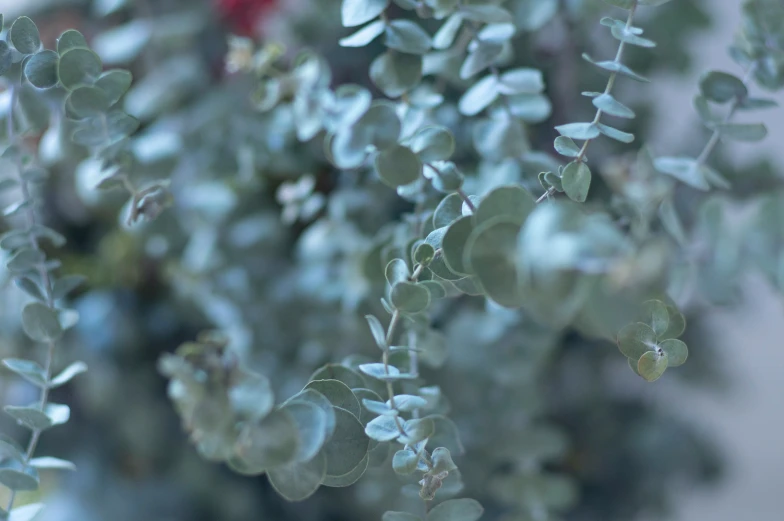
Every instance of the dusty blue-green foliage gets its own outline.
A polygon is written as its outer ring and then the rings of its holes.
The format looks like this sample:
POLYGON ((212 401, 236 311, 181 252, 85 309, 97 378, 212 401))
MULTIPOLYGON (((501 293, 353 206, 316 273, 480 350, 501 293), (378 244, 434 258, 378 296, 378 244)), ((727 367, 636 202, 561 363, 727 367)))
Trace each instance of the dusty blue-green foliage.
MULTIPOLYGON (((622 99, 622 82, 645 80, 627 50, 655 47, 642 15, 676 8, 678 2, 515 0, 332 0, 275 21, 264 44, 232 36, 225 66, 237 75, 219 83, 213 76, 214 18, 193 2, 170 2, 175 11, 153 3, 93 1, 93 15, 130 15, 122 25, 98 32, 89 44, 76 30, 63 33, 54 49, 44 51, 27 18, 0 43, 0 65, 18 100, 8 130, 2 186, 23 197, 11 205, 4 243, 10 273, 26 296, 6 330, 22 329, 32 341, 78 349, 97 376, 78 379, 74 400, 84 412, 71 437, 83 452, 78 479, 62 484, 75 517, 154 517, 167 510, 174 519, 355 519, 473 521, 486 519, 628 519, 641 510, 666 510, 672 479, 698 480, 712 473, 710 449, 689 428, 636 399, 620 395, 606 376, 617 361, 649 382, 687 361, 700 358, 682 313, 695 286, 712 301, 728 301, 749 259, 784 288, 781 194, 767 196, 749 233, 725 226, 730 198, 703 200, 689 189, 727 189, 730 180, 706 164, 722 138, 748 140, 764 137, 764 129, 730 122, 733 113, 772 105, 748 93, 758 85, 776 91, 782 81, 782 7, 775 1, 747 0, 733 56, 746 73, 741 80, 721 71, 705 74, 695 106, 713 135, 700 158, 652 155, 656 143, 646 143, 645 110, 622 99), (40 224, 35 202, 50 193, 60 202, 45 214, 69 233, 67 271, 88 274, 89 291, 67 299, 81 278, 54 276, 58 265, 44 257, 38 238, 63 248, 65 237, 40 224), (131 196, 117 227, 117 200, 92 189, 121 185, 131 196), (588 32, 600 23, 608 39, 593 49, 588 32), (71 306, 83 315, 74 340, 59 335, 76 322, 71 306), (116 460, 121 445, 126 467, 109 469, 94 459, 116 460), (536 56, 537 45, 559 51, 554 64, 536 56), (192 444, 175 428, 168 396, 192 444), (569 75, 580 67, 592 67, 586 78, 569 75), (596 411, 608 422, 596 434, 596 411), (619 466, 610 477, 599 461, 619 466), (43 166, 61 176, 46 182, 43 166), (583 64, 574 48, 590 48, 583 64), (83 501, 88 489, 108 491, 83 501), (144 485, 129 490, 129 475, 144 485), (302 503, 281 507, 278 498, 302 503)), ((30 487, 37 468, 70 468, 68 462, 32 456, 3 437, 3 483, 30 487)), ((86 367, 79 362, 57 375, 14 356, 7 367, 44 389, 60 385, 86 367)), ((10 406, 10 414, 37 431, 68 416, 44 396, 42 414, 10 406)), ((30 359, 29 342, 13 338, 7 343, 30 359)), ((678 42, 691 29, 681 24, 673 37, 678 42)), ((29 516, 37 506, 23 506, 17 516, 29 516)))

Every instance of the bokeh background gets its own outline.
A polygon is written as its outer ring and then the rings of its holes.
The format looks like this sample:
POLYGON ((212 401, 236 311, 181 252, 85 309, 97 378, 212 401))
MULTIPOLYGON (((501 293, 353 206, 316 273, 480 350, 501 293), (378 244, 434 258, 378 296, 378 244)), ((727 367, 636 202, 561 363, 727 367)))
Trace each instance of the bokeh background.
MULTIPOLYGON (((63 356, 85 358, 92 370, 56 398, 75 404, 72 424, 47 435, 41 448, 68 453, 81 469, 70 477, 45 476, 43 493, 49 506, 41 521, 154 520, 352 520, 370 516, 373 490, 319 492, 308 504, 292 506, 281 502, 263 479, 246 479, 199 459, 188 444, 165 394, 165 383, 154 369, 158 355, 193 337, 198 330, 217 322, 242 327, 230 306, 208 288, 191 287, 192 293, 171 297, 187 285, 171 284, 155 250, 180 247, 149 239, 143 249, 122 237, 130 232, 116 226, 116 200, 92 204, 79 188, 79 177, 61 180, 77 187, 62 193, 80 200, 76 205, 54 199, 52 214, 61 218, 74 237, 65 264, 92 276, 90 290, 75 302, 83 321, 63 356), (342 503, 359 505, 349 513, 342 503), (181 302, 201 300, 191 308, 181 302)), ((631 390, 648 415, 659 409, 693 427, 711 449, 702 449, 676 434, 671 443, 682 444, 690 454, 661 472, 673 480, 653 487, 668 494, 672 509, 658 510, 656 500, 614 496, 610 477, 604 477, 572 520, 710 521, 781 521, 784 508, 784 407, 782 403, 784 360, 784 300, 760 278, 749 274, 742 285, 742 298, 732 306, 703 312, 693 326, 692 365, 705 362, 707 369, 684 378, 669 378, 643 388, 629 373, 611 372, 623 394, 631 390)), ((204 100, 213 97, 218 105, 249 91, 241 81, 222 82, 222 65, 227 31, 262 34, 267 38, 319 45, 343 35, 338 26, 313 26, 304 13, 338 8, 337 1, 255 2, 257 9, 244 10, 243 2, 227 0, 0 0, 7 21, 22 13, 34 17, 49 44, 65 28, 76 27, 92 38, 106 63, 132 64, 137 78, 149 78, 168 59, 171 98, 160 100, 155 82, 149 82, 151 92, 137 94, 128 110, 152 125, 158 115, 165 113, 170 137, 185 125, 179 118, 214 117, 204 100), (150 44, 141 20, 157 20, 170 34, 150 44), (190 18, 164 15, 192 10, 198 12, 190 18), (127 32, 105 36, 112 26, 127 32), (178 46, 195 46, 187 52, 169 50, 178 46), (281 22, 296 19, 300 25, 281 22)), ((726 52, 737 24, 741 0, 673 0, 688 6, 685 28, 677 34, 689 61, 651 73, 657 88, 646 90, 642 101, 651 104, 646 141, 662 155, 694 140, 698 121, 690 105, 701 73, 709 69, 737 71, 726 52)), ((780 109, 760 113, 771 134, 761 145, 727 145, 719 156, 733 168, 756 165, 762 157, 784 166, 784 112, 780 109)), ((300 345, 295 355, 299 369, 281 373, 296 382, 300 374, 337 355, 316 344, 300 345)), ((186 192, 182 220, 222 218, 220 208, 205 213, 203 200, 226 193, 203 191, 186 192)), ((255 222, 266 229, 267 246, 284 250, 290 234, 276 231, 281 225, 271 209, 255 222)), ((324 52, 342 75, 350 78, 352 66, 366 67, 367 63, 325 44, 324 52)), ((14 383, 2 373, 0 391, 4 403, 28 402, 32 390, 14 383)), ((0 321, 9 327, 17 318, 20 297, 5 286, 0 321)), ((640 469, 637 493, 651 487, 659 470, 640 469)), ((574 424, 572 436, 591 422, 579 412, 563 422, 574 424)), ((0 337, 0 356, 16 349, 9 331, 0 337)), ((285 348, 277 346, 274 355, 254 355, 274 367, 285 348)), ((589 9, 578 25, 595 25, 599 15, 589 9)), ((336 336, 352 336, 354 325, 348 324, 336 336)), ((263 273, 274 274, 279 267, 271 260, 263 273)), ((198 232, 180 223, 178 233, 198 232)), ((277 211, 276 202, 265 199, 264 206, 277 211)), ((258 311, 274 314, 274 302, 258 311)), ((192 255, 185 263, 197 264, 204 259, 192 255)), ((217 143, 207 128, 204 142, 217 143)), ((173 169, 154 160, 152 168, 173 169)), ((197 167, 185 161, 176 168, 197 167)), ((590 29, 580 33, 590 41, 590 29)), ((0 427, 15 432, 6 421, 0 427)))

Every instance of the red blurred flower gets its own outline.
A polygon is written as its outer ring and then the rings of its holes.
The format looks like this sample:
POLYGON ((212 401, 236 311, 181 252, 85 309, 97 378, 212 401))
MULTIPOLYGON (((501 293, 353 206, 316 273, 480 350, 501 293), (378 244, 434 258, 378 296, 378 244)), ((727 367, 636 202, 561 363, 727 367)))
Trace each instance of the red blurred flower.
POLYGON ((257 35, 260 22, 267 13, 276 7, 277 0, 215 0, 218 10, 233 33, 244 36, 252 36, 257 35))

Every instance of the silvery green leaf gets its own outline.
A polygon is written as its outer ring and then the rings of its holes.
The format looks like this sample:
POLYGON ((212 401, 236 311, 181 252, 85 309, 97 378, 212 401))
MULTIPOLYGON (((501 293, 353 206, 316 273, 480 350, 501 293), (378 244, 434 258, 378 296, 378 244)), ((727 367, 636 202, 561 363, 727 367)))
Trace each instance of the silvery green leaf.
POLYGON ((102 64, 100 59, 96 53, 86 48, 73 48, 61 54, 58 64, 58 74, 60 82, 66 89, 71 90, 81 85, 91 85, 100 77, 102 70, 102 64))
POLYGON ((478 81, 465 92, 460 99, 458 104, 459 110, 463 115, 470 116, 474 116, 486 108, 496 100, 499 94, 498 87, 498 79, 493 75, 488 75, 478 81))
POLYGON ((625 143, 630 143, 634 141, 634 135, 630 133, 624 132, 609 126, 601 123, 597 123, 596 126, 602 134, 612 139, 625 143))
POLYGON ((777 101, 772 99, 758 98, 745 97, 738 102, 737 107, 740 110, 752 110, 769 108, 778 107, 779 105, 777 101))
POLYGON ((403 475, 407 475, 412 473, 416 470, 419 459, 416 453, 408 449, 403 449, 396 452, 393 457, 392 466, 395 473, 403 475))
POLYGON ((295 400, 287 403, 280 408, 289 413, 296 425, 298 433, 299 441, 294 459, 297 463, 303 463, 312 460, 320 450, 327 439, 326 433, 327 415, 319 406, 308 402, 300 401, 295 400))
MULTIPOLYGON (((334 433, 324 446, 323 451, 326 457, 327 465, 326 474, 330 476, 343 476, 351 472, 360 464, 367 454, 370 440, 365 434, 365 429, 354 414, 337 406, 335 410, 336 420, 336 428, 334 433)), ((383 415, 378 418, 385 418, 383 415)))
POLYGON ((437 473, 447 472, 451 472, 457 469, 457 466, 453 462, 450 451, 443 447, 439 447, 432 451, 431 459, 433 464, 433 471, 437 473))
POLYGON ((2 361, 3 365, 13 372, 24 378, 35 385, 43 388, 47 382, 47 376, 45 371, 37 362, 21 359, 17 359, 7 358, 2 361))
POLYGON ((554 127, 562 136, 578 140, 587 140, 594 139, 600 135, 600 131, 596 124, 592 123, 572 123, 554 127))
POLYGON ((656 46, 656 42, 649 39, 638 36, 635 32, 626 30, 625 24, 621 26, 615 25, 611 28, 611 32, 614 37, 620 41, 633 45, 646 48, 652 48, 656 46))
POLYGON ((703 96, 712 101, 719 103, 725 103, 735 99, 740 99, 748 96, 748 89, 740 78, 728 73, 717 71, 710 71, 702 76, 700 80, 700 90, 703 96))
POLYGON ((497 24, 489 24, 482 28, 477 34, 478 40, 482 42, 489 42, 497 44, 505 44, 515 35, 517 28, 513 23, 501 23, 497 24))
POLYGON ((300 442, 297 424, 294 419, 287 411, 278 409, 256 422, 247 423, 243 426, 237 439, 235 451, 239 458, 254 468, 267 469, 293 463, 298 452, 300 442))
POLYGON ((667 361, 668 367, 676 367, 682 365, 688 357, 688 350, 686 344, 680 340, 676 339, 668 339, 661 342, 659 346, 667 356, 667 361))
POLYGON ((39 479, 38 474, 35 468, 29 466, 25 467, 15 463, 11 463, 7 467, 5 463, 0 469, 0 483, 12 491, 33 491, 39 488, 39 479))
POLYGON ((409 313, 416 313, 424 311, 430 305, 430 294, 427 289, 414 283, 408 282, 397 282, 392 287, 390 294, 390 300, 392 304, 396 309, 409 313))
POLYGON ((295 462, 279 466, 268 470, 267 474, 271 485, 281 496, 290 501, 303 501, 315 493, 325 478, 327 465, 324 453, 319 453, 310 460, 305 462, 295 462))
POLYGON ((20 423, 26 426, 32 430, 43 430, 67 422, 70 416, 70 409, 65 405, 55 404, 49 403, 43 411, 37 406, 30 407, 10 406, 3 407, 5 411, 20 423))
POLYGON ((82 34, 78 31, 70 28, 61 34, 57 41, 57 52, 61 55, 67 51, 74 48, 90 48, 86 40, 82 34))
POLYGON ((364 407, 369 411, 378 415, 385 415, 396 416, 398 413, 398 411, 390 408, 386 403, 374 400, 363 399, 362 402, 364 407))
POLYGON ((388 0, 343 0, 341 10, 341 14, 342 24, 346 27, 352 27, 361 25, 381 15, 388 6, 388 0))
POLYGON ((558 0, 520 0, 513 4, 514 8, 515 21, 518 27, 525 31, 537 31, 546 25, 557 14, 559 5, 558 0))
POLYGON ((53 457, 38 457, 30 460, 29 465, 38 469, 51 469, 77 471, 74 462, 53 457))
POLYGON ((396 423, 395 417, 386 415, 382 415, 369 422, 365 428, 365 432, 370 438, 380 442, 384 442, 394 440, 401 434, 396 423))
MULTIPOLYGON (((396 395, 394 398, 396 409, 402 412, 409 412, 426 407, 427 402, 423 397, 412 395, 396 395)), ((391 407, 391 399, 385 403, 389 407, 391 407)))
POLYGON ((643 310, 644 322, 650 325, 657 336, 663 335, 669 327, 669 314, 666 305, 658 300, 652 299, 643 303, 643 310))
POLYGON ((132 81, 132 76, 130 72, 120 69, 114 69, 104 73, 95 81, 95 86, 103 91, 106 95, 110 105, 117 103, 123 95, 127 92, 131 85, 132 81))
POLYGON ((63 329, 61 325, 56 311, 41 303, 34 302, 25 306, 22 313, 22 323, 25 333, 33 340, 39 342, 53 342, 59 339, 63 332, 63 329))
POLYGON ((13 51, 5 40, 0 40, 0 75, 4 74, 10 69, 13 64, 13 51))
POLYGON ((455 147, 455 143, 453 135, 449 130, 443 127, 430 126, 420 129, 412 139, 411 144, 412 151, 417 154, 420 160, 424 163, 447 160, 453 154, 455 147))
POLYGON ((491 42, 479 41, 475 49, 469 53, 462 65, 460 71, 460 79, 466 79, 470 78, 493 64, 503 51, 503 45, 491 42))
POLYGON ((422 163, 415 153, 410 148, 400 145, 379 152, 376 157, 374 163, 376 171, 384 183, 394 188, 408 184, 413 182, 420 178, 422 171, 422 163))
POLYGON ((487 24, 508 23, 513 23, 513 17, 509 11, 501 7, 494 5, 462 5, 459 11, 466 19, 487 24))
POLYGON ((624 355, 633 360, 639 360, 643 354, 655 348, 656 344, 656 334, 652 328, 647 324, 639 322, 626 325, 618 334, 617 341, 620 350, 624 355))
POLYGON ((320 393, 330 401, 334 406, 347 410, 352 414, 359 418, 361 414, 361 407, 359 401, 349 387, 344 383, 337 380, 328 379, 326 380, 317 380, 309 382, 306 386, 306 389, 312 389, 320 393))
POLYGON ((412 376, 401 372, 397 367, 391 365, 380 363, 369 363, 367 364, 362 364, 358 367, 364 374, 383 381, 391 381, 403 379, 410 379, 412 376))
POLYGON ((370 43, 383 33, 386 25, 383 21, 377 20, 367 25, 349 36, 340 39, 339 44, 344 47, 362 47, 367 45, 370 43))
POLYGON ((483 508, 477 501, 472 499, 463 498, 461 499, 451 499, 443 502, 431 509, 428 515, 428 521, 478 521, 484 512, 483 508))
POLYGON ((519 118, 526 123, 531 124, 541 123, 549 118, 552 113, 552 104, 547 96, 540 94, 517 94, 508 96, 506 101, 509 111, 514 117, 519 118))
POLYGON ((33 55, 30 59, 26 61, 24 70, 25 76, 31 84, 40 89, 47 89, 55 86, 58 82, 57 64, 60 56, 55 52, 50 50, 44 50, 33 55))
POLYGON ((456 12, 447 18, 447 19, 441 26, 434 36, 432 41, 434 49, 443 50, 449 48, 454 41, 456 36, 462 25, 463 17, 459 12, 456 12))
POLYGON ((403 431, 404 429, 406 435, 401 435, 398 441, 408 445, 412 445, 428 438, 435 432, 435 425, 432 419, 428 417, 424 418, 411 419, 404 421, 403 431))
POLYGON ((439 204, 436 208, 433 214, 433 224, 435 229, 446 227, 458 218, 462 216, 461 210, 463 202, 461 196, 456 193, 452 193, 441 200, 439 204))
POLYGON ((520 94, 540 94, 545 88, 542 72, 538 69, 521 67, 507 71, 500 75, 498 86, 499 93, 507 95, 520 94))
POLYGON ((767 127, 763 124, 724 123, 716 126, 716 130, 720 132, 721 136, 733 140, 747 142, 755 142, 763 140, 768 135, 767 127))
POLYGON ((422 55, 429 51, 432 45, 430 36, 419 25, 412 21, 404 19, 397 19, 387 24, 385 31, 385 45, 400 52, 409 54, 422 55))
MULTIPOLYGON (((363 476, 367 469, 370 462, 370 456, 373 449, 378 448, 378 443, 371 449, 370 449, 357 466, 348 473, 338 476, 325 475, 322 485, 329 487, 347 487, 352 485, 358 481, 363 476)), ((384 447, 382 446, 381 450, 383 451, 384 447)))
POLYGON ((9 30, 8 39, 19 52, 27 55, 36 53, 41 48, 41 41, 39 31, 35 23, 29 17, 23 16, 16 19, 9 30))
POLYGON ((659 353, 655 351, 647 351, 642 355, 637 364, 638 374, 649 382, 653 382, 662 376, 668 365, 668 357, 666 353, 659 353))
POLYGON ((705 177, 696 160, 688 157, 662 157, 654 159, 654 163, 656 170, 669 175, 697 189, 705 191, 709 190, 710 186, 705 179, 705 177))
POLYGON ((662 222, 662 224, 667 231, 681 246, 685 246, 687 242, 686 233, 671 198, 663 200, 659 207, 658 214, 662 222))
POLYGON ((370 65, 370 77, 374 84, 386 95, 391 98, 396 98, 417 86, 422 78, 422 57, 418 55, 392 52, 387 52, 378 56, 370 65))
POLYGON ((369 325, 371 332, 378 347, 383 350, 387 348, 386 338, 386 334, 383 327, 377 317, 370 315, 366 315, 365 317, 369 325))
POLYGON ((600 61, 598 62, 592 59, 589 55, 584 53, 582 56, 585 60, 605 70, 623 75, 640 82, 651 82, 648 79, 636 73, 624 64, 613 61, 600 61))
POLYGON ((597 97, 593 98, 592 102, 594 106, 603 112, 613 116, 630 119, 636 117, 633 111, 618 101, 611 95, 606 92, 597 97))
POLYGON ((19 277, 14 280, 15 284, 27 294, 33 298, 41 302, 46 301, 46 298, 37 282, 28 277, 19 277))
POLYGON ((579 155, 580 149, 575 143, 572 139, 564 136, 560 136, 555 139, 554 143, 554 147, 557 152, 562 155, 569 157, 576 157, 579 155))

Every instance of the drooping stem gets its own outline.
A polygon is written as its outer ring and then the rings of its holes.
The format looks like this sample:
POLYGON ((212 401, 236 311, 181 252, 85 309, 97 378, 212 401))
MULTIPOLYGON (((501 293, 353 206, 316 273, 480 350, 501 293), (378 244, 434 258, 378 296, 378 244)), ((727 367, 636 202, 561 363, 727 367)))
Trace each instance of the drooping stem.
MULTIPOLYGON (((42 388, 39 403, 40 410, 44 411, 48 401, 54 354, 56 347, 56 341, 49 341, 47 344, 46 355, 44 363, 45 383, 42 388)), ((22 209, 25 217, 30 248, 35 252, 43 253, 33 229, 38 224, 33 205, 29 205, 22 209)), ((17 138, 14 127, 13 113, 18 97, 16 86, 12 84, 9 88, 10 94, 10 101, 7 119, 7 135, 9 146, 14 145, 17 138)), ((47 307, 54 308, 54 293, 46 265, 42 262, 37 265, 37 269, 43 288, 43 293, 47 307)), ((31 201, 31 196, 29 182, 23 175, 23 167, 19 154, 15 154, 15 170, 22 195, 23 201, 31 201)), ((42 432, 42 429, 33 429, 27 448, 24 454, 24 466, 28 465, 34 454, 42 432)), ((16 497, 16 490, 11 490, 6 511, 10 512, 13 507, 16 497)))

